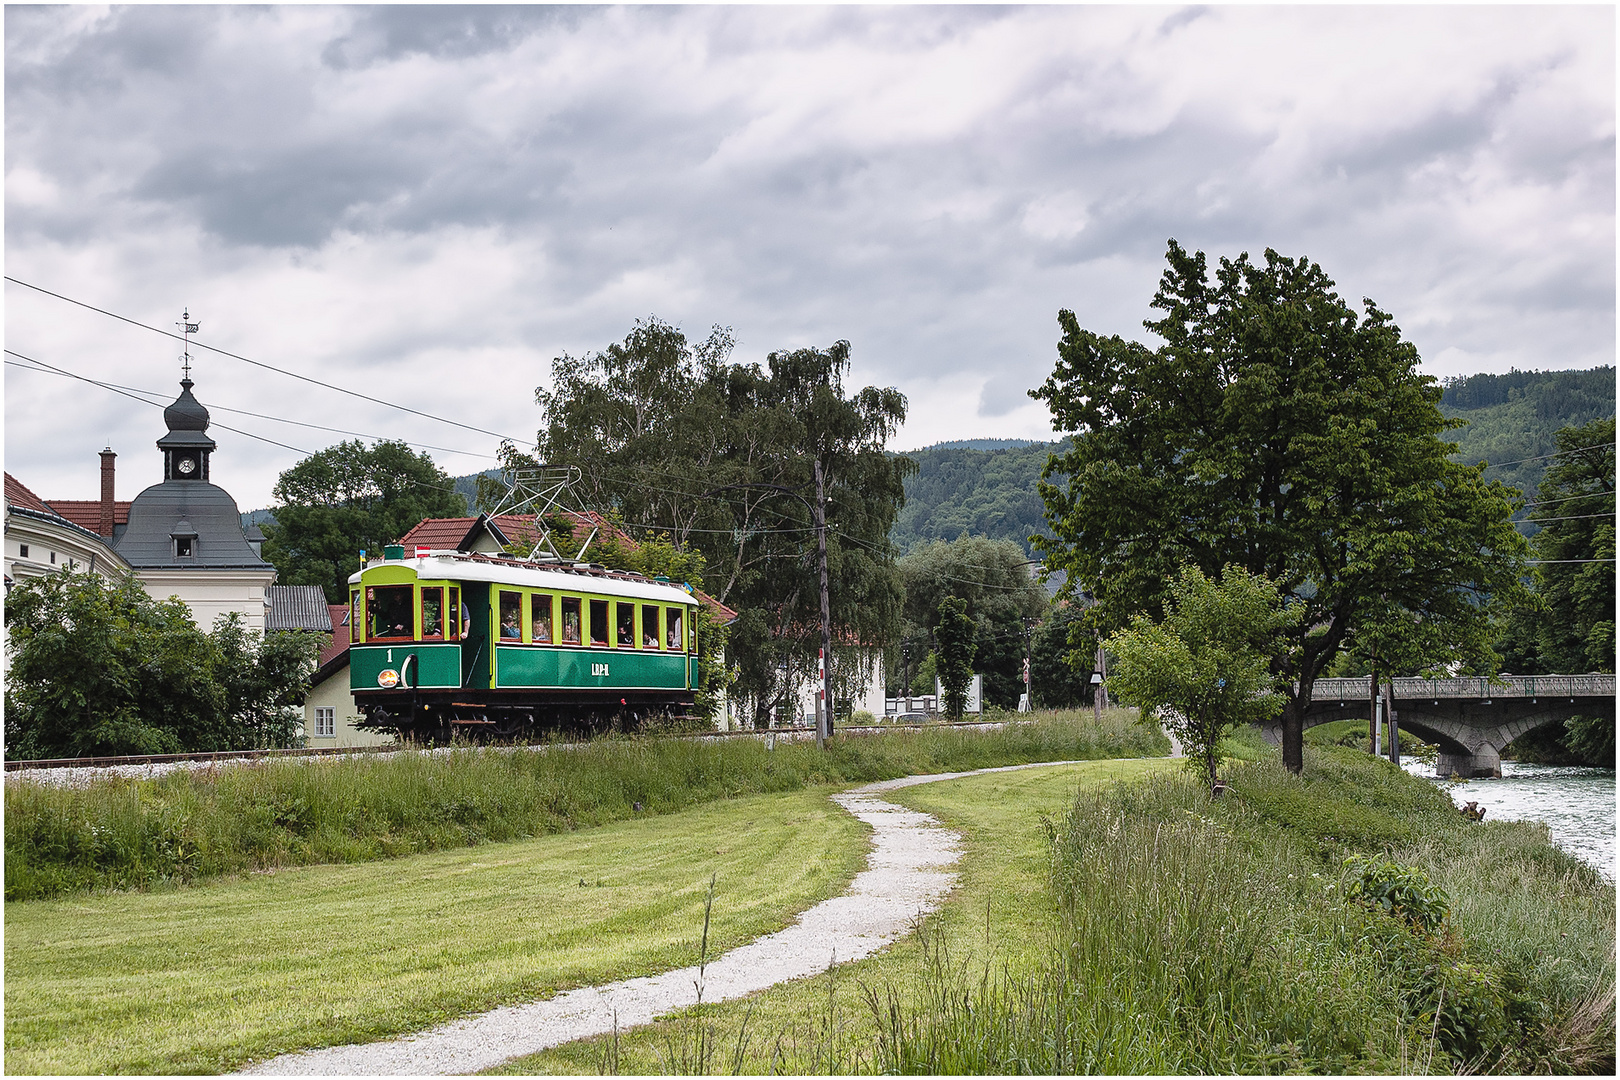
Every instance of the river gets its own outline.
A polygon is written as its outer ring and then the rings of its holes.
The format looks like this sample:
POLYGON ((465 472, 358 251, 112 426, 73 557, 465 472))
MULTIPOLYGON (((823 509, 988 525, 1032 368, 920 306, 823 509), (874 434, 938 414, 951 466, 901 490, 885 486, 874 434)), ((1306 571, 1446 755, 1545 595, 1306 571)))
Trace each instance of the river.
MULTIPOLYGON (((1540 820, 1548 825, 1552 840, 1566 851, 1599 870, 1611 883, 1616 877, 1616 771, 1595 768, 1533 764, 1504 761, 1501 778, 1471 780, 1451 787, 1451 796, 1459 806, 1472 801, 1487 809, 1487 820, 1540 820)), ((1402 764, 1416 775, 1434 779, 1433 769, 1410 759, 1402 764)))

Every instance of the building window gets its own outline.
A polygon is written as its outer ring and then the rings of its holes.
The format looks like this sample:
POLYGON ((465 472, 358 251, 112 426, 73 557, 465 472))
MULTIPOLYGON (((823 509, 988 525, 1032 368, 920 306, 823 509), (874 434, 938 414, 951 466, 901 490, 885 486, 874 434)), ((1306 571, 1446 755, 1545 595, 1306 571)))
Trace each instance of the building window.
POLYGON ((20 553, 19 557, 24 558, 29 558, 29 546, 26 544, 20 544, 20 553))
POLYGON ((317 706, 314 711, 315 728, 314 737, 335 737, 335 707, 325 706, 317 706))
POLYGON ((49 554, 49 560, 52 565, 55 565, 56 561, 56 554, 54 551, 49 554))
POLYGON ((175 539, 175 553, 177 558, 189 558, 193 556, 193 539, 189 537, 179 537, 175 539))

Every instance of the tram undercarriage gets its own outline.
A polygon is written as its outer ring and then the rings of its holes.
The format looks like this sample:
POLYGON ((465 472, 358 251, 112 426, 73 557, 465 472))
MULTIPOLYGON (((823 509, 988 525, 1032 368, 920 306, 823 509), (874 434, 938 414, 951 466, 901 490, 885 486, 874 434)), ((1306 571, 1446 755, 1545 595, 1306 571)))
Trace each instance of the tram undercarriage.
POLYGON ((402 742, 442 746, 453 741, 504 742, 549 734, 588 736, 612 732, 636 732, 651 722, 688 719, 695 700, 693 695, 658 691, 622 691, 612 695, 578 694, 536 702, 532 697, 513 699, 484 694, 429 695, 396 694, 362 703, 361 729, 394 731, 402 742))

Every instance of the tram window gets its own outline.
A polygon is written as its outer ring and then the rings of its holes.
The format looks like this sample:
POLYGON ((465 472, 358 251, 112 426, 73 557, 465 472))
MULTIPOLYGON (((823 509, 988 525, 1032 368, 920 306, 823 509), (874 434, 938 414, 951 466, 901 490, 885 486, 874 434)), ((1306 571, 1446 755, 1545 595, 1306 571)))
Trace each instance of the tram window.
POLYGON ((666 631, 667 649, 680 652, 683 648, 683 613, 681 608, 667 608, 666 631))
POLYGON ((655 605, 643 605, 642 610, 642 643, 644 648, 651 649, 659 649, 659 608, 655 605))
POLYGON ((576 597, 563 597, 561 601, 561 620, 562 642, 566 644, 580 644, 582 640, 581 627, 581 599, 576 597))
POLYGON ((500 637, 506 640, 521 640, 521 593, 501 591, 499 599, 500 637))
POLYGON ((450 587, 449 592, 449 636, 453 639, 458 639, 465 636, 467 627, 463 622, 463 615, 460 603, 460 596, 459 587, 450 587))
POLYGON ((617 630, 617 644, 621 647, 634 647, 636 643, 635 628, 635 604, 620 602, 616 604, 617 630))
POLYGON ((609 633, 608 600, 591 600, 589 612, 590 620, 589 629, 591 644, 602 646, 609 646, 609 633))
POLYGON ((360 590, 356 589, 351 592, 351 606, 349 622, 351 644, 361 642, 362 609, 360 590))
POLYGON ((410 585, 398 586, 375 586, 366 588, 366 607, 369 620, 367 639, 386 638, 408 638, 412 637, 413 609, 413 590, 410 585))
POLYGON ((532 621, 532 639, 535 643, 550 644, 552 640, 552 597, 548 594, 532 594, 531 599, 532 621))
POLYGON ((422 639, 440 640, 444 637, 443 616, 443 599, 444 589, 440 587, 422 589, 421 609, 422 639))

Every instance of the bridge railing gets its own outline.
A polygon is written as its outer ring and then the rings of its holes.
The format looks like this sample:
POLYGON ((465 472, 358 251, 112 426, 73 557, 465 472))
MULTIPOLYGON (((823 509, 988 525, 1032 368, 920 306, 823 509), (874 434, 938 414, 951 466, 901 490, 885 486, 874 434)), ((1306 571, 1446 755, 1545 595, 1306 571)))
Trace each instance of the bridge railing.
MULTIPOLYGON (((1494 682, 1486 677, 1435 679, 1408 677, 1392 679, 1396 700, 1462 698, 1480 700, 1493 698, 1582 697, 1613 697, 1615 693, 1615 675, 1589 674, 1585 675, 1512 676, 1494 682)), ((1367 701, 1369 697, 1369 680, 1365 677, 1353 678, 1323 678, 1313 683, 1313 701, 1367 701)))

